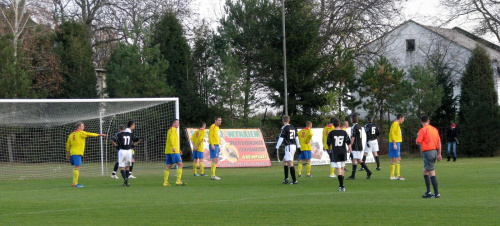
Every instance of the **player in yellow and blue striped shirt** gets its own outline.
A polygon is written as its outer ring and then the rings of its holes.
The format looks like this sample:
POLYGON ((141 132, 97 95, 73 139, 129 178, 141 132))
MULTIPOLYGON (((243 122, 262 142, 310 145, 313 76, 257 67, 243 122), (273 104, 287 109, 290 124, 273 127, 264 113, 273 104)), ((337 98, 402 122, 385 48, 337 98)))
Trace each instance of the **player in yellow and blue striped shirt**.
POLYGON ((200 170, 201 176, 205 176, 206 176, 204 172, 204 165, 203 161, 204 155, 204 143, 205 137, 206 131, 205 133, 206 123, 202 122, 200 128, 192 134, 191 139, 190 139, 193 145, 193 160, 194 160, 193 164, 194 176, 200 176, 197 172, 197 167, 199 163, 200 170))
POLYGON ((214 124, 211 125, 209 129, 209 143, 210 157, 212 161, 211 166, 211 179, 214 180, 220 180, 221 178, 216 176, 215 171, 216 173, 216 168, 219 158, 219 147, 220 143, 219 130, 219 126, 221 125, 222 121, 221 117, 216 115, 214 124))
MULTIPOLYGON (((335 118, 331 118, 330 121, 330 123, 323 128, 323 132, 322 136, 323 146, 324 151, 327 151, 331 159, 331 149, 327 144, 327 138, 330 132, 335 129, 334 125, 333 124, 333 119, 335 118)), ((336 176, 334 172, 335 168, 334 167, 330 167, 330 177, 334 178, 336 176)))
POLYGON ((178 165, 177 170, 177 174, 176 185, 186 185, 186 183, 182 182, 182 173, 183 163, 181 158, 182 152, 180 149, 179 136, 177 130, 180 124, 178 119, 176 119, 172 123, 172 125, 169 129, 167 133, 166 148, 165 146, 166 163, 167 167, 164 171, 164 181, 163 186, 171 186, 168 182, 169 175, 169 171, 174 163, 178 165))
POLYGON ((84 123, 79 121, 76 125, 76 130, 72 132, 69 136, 67 140, 66 147, 66 157, 75 167, 73 170, 73 180, 72 187, 84 187, 78 183, 79 175, 79 170, 82 163, 82 158, 84 154, 85 148, 85 139, 88 137, 106 136, 106 134, 89 133, 84 131, 84 123))
POLYGON ((302 172, 303 164, 305 163, 307 167, 307 177, 312 177, 311 172, 311 157, 312 159, 311 150, 311 142, 313 135, 313 133, 311 129, 312 128, 312 124, 311 120, 306 122, 306 127, 299 131, 299 135, 298 136, 300 144, 301 150, 299 157, 300 162, 299 165, 298 169, 299 173, 298 172, 298 177, 302 177, 302 172))
POLYGON ((404 122, 405 118, 403 114, 398 114, 396 119, 392 124, 390 129, 389 138, 389 156, 391 159, 391 169, 390 167, 391 172, 390 179, 393 180, 405 180, 400 174, 400 165, 401 157, 400 150, 401 152, 402 134, 400 124, 404 122), (396 170, 397 177, 395 177, 395 172, 396 170))

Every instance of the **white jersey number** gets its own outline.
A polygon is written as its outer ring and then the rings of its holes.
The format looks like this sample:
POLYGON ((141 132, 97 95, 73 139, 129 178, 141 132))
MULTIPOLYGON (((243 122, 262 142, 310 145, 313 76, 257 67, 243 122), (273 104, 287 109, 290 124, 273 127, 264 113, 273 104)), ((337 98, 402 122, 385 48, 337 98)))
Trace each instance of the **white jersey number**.
POLYGON ((123 136, 124 141, 124 145, 129 145, 130 143, 130 136, 123 136))
POLYGON ((342 146, 344 140, 344 136, 334 136, 335 142, 335 146, 339 147, 342 146))

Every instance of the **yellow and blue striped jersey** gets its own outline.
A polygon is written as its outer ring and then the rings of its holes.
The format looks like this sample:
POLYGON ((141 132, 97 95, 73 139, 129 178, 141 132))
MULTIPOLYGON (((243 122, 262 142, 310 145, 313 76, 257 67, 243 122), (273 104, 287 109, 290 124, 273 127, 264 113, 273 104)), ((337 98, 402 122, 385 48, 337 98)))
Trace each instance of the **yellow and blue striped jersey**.
POLYGON ((393 141, 398 142, 402 142, 402 138, 401 129, 399 123, 396 121, 394 121, 391 126, 390 129, 389 138, 389 142, 391 142, 392 144, 393 141))
POLYGON ((217 125, 213 124, 212 124, 209 129, 209 144, 212 145, 218 145, 220 144, 219 131, 219 127, 217 125))
POLYGON ((299 131, 299 139, 301 150, 306 151, 311 151, 311 142, 313 134, 312 130, 306 127, 299 131))
POLYGON ((205 130, 199 129, 193 133, 191 137, 191 141, 193 144, 193 151, 205 152, 204 151, 204 142, 205 134, 206 134, 205 130), (199 142, 199 146, 198 144, 199 142))
POLYGON ((165 154, 169 154, 180 153, 179 139, 177 131, 177 128, 173 127, 172 127, 168 130, 167 135, 167 137, 165 150, 165 154), (173 148, 175 148, 175 152, 174 153, 173 148))
POLYGON ((91 133, 83 131, 77 130, 76 130, 70 134, 67 140, 66 147, 66 151, 71 153, 69 154, 72 155, 84 155, 85 143, 85 139, 88 137, 96 137, 99 135, 96 133, 91 133))
POLYGON ((327 138, 330 132, 334 130, 336 128, 331 124, 328 125, 323 128, 322 140, 323 144, 323 149, 326 150, 328 149, 327 140, 327 138))

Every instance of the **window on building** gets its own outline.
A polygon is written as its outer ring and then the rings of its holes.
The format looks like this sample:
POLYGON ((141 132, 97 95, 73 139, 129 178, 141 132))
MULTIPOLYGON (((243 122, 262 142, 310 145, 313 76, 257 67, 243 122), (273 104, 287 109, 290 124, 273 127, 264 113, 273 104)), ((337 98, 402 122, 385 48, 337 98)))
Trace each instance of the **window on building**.
POLYGON ((406 51, 415 51, 415 39, 407 39, 406 42, 406 51))

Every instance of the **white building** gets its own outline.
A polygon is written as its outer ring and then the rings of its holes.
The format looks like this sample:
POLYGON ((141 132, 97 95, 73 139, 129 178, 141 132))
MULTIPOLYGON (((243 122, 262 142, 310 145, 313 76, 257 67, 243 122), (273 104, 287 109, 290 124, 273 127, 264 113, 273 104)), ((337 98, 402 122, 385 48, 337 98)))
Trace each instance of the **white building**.
MULTIPOLYGON (((454 89, 454 95, 457 96, 460 92, 460 79, 471 54, 476 45, 481 45, 486 49, 490 56, 494 74, 495 89, 498 95, 500 92, 500 46, 496 45, 457 27, 451 29, 447 29, 423 25, 411 20, 409 20, 382 36, 370 43, 364 50, 368 53, 363 62, 368 62, 376 59, 380 56, 384 56, 389 59, 393 66, 404 69, 408 73, 410 66, 421 65, 426 65, 428 56, 438 51, 444 54, 444 59, 452 69, 453 73, 453 79, 456 85, 454 89)), ((355 110, 362 115, 366 114, 363 108, 355 110)), ((363 65, 360 65, 360 73, 364 72, 363 65)))

